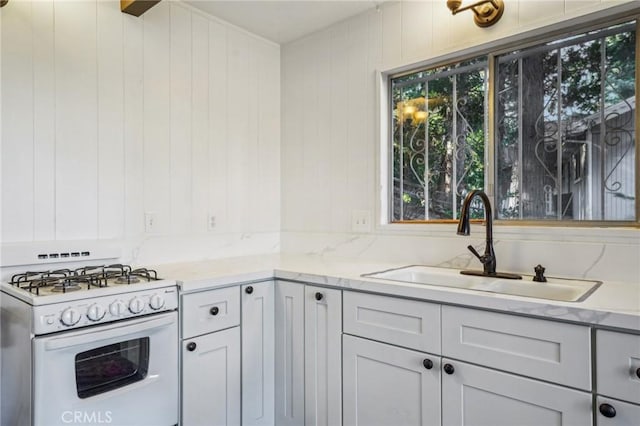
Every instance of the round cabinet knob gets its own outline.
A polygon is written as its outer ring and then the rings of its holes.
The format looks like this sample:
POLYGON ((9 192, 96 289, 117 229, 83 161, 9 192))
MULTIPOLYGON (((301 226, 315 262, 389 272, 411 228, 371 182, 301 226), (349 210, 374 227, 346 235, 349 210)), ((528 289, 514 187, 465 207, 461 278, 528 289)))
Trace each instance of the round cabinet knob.
POLYGON ((606 403, 604 403, 599 406, 599 410, 602 415, 608 418, 612 418, 616 416, 616 412, 615 408, 611 405, 606 403))
POLYGON ((446 363, 443 368, 445 372, 446 373, 450 375, 454 373, 455 369, 453 365, 446 363))
POLYGON ((90 305, 87 311, 87 317, 92 321, 99 321, 104 318, 106 312, 102 305, 93 303, 95 304, 90 305))
POLYGON ((189 342, 186 347, 188 351, 192 352, 193 351, 195 350, 197 346, 195 342, 189 342))
POLYGON ((81 317, 81 316, 75 309, 71 308, 67 308, 62 312, 61 317, 61 321, 64 325, 68 326, 72 326, 76 324, 80 321, 81 317))
POLYGON ((433 362, 429 359, 424 359, 423 362, 423 366, 427 369, 429 370, 433 368, 433 362))
POLYGON ((315 298, 317 301, 321 301, 323 298, 323 294, 319 292, 316 292, 315 294, 315 298))
POLYGON ((149 300, 149 304, 150 308, 154 310, 158 310, 164 307, 165 303, 165 299, 160 296, 156 294, 155 294, 151 296, 149 300))
POLYGON ((252 286, 249 286, 245 288, 245 292, 248 294, 252 294, 254 290, 252 286))
POLYGON ((215 306, 210 309, 210 314, 214 316, 218 314, 219 312, 219 308, 215 306))
POLYGON ((144 308, 144 303, 140 298, 136 297, 129 302, 129 311, 134 314, 137 314, 141 312, 144 308))
POLYGON ((112 302, 109 307, 109 311, 112 316, 117 317, 121 316, 124 312, 125 312, 126 308, 125 304, 122 301, 119 300, 112 302))
POLYGON ((639 379, 640 377, 640 367, 639 368, 638 367, 636 371, 636 375, 639 379))

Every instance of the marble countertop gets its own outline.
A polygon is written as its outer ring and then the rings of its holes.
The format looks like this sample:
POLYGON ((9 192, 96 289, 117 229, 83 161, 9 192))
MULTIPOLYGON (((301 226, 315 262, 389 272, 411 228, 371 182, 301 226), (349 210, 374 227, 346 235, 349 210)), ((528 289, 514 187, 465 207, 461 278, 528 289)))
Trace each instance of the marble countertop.
POLYGON ((606 281, 583 302, 563 302, 486 292, 428 285, 404 283, 360 276, 363 274, 406 266, 398 263, 370 262, 359 260, 328 258, 310 255, 264 255, 211 260, 195 262, 158 265, 154 267, 162 278, 179 280, 183 292, 188 293, 243 283, 278 278, 344 289, 349 289, 470 307, 493 310, 608 327, 640 330, 640 283, 606 281))

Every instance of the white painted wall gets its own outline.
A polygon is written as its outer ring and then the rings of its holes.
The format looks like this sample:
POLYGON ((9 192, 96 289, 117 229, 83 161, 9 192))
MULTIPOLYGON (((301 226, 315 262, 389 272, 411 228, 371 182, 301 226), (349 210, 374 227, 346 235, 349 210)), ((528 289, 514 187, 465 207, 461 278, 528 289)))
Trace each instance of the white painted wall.
POLYGON ((134 261, 153 262, 222 256, 253 251, 272 251, 278 249, 280 210, 280 47, 175 1, 163 1, 139 18, 120 13, 119 1, 12 0, 0 11, 2 28, 2 206, 1 239, 3 243, 60 240, 122 240, 134 261), (144 212, 156 213, 155 231, 145 233, 144 212), (215 215, 215 229, 208 230, 208 215, 215 215))
MULTIPOLYGON (((442 56, 461 50, 599 11, 610 12, 613 7, 628 8, 634 2, 557 0, 553 1, 508 0, 501 22, 485 30, 475 26, 470 11, 452 17, 444 1, 404 1, 384 4, 380 8, 347 20, 282 47, 282 252, 309 253, 326 256, 357 257, 423 264, 480 268, 479 263, 465 250, 470 239, 455 236, 455 225, 384 225, 380 219, 379 138, 377 72, 396 68, 442 56), (352 213, 357 210, 369 211, 374 221, 371 232, 352 233, 352 213)), ((640 274, 640 234, 638 230, 566 228, 525 228, 508 226, 495 229, 498 269, 528 272, 538 263, 545 265, 550 276, 576 276, 637 281, 640 274)), ((472 243, 481 248, 485 230, 477 225, 472 231, 472 243)))

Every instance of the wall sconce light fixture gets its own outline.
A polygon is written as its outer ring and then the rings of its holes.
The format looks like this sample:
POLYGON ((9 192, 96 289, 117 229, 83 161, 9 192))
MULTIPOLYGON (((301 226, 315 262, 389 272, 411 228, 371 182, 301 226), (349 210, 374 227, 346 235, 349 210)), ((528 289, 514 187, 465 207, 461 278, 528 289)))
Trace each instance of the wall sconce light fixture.
POLYGON ((484 0, 478 1, 470 5, 462 7, 462 0, 447 0, 447 7, 451 10, 453 15, 455 15, 460 12, 471 9, 474 13, 474 22, 480 27, 489 27, 496 23, 501 17, 504 11, 504 5, 503 0, 484 0))

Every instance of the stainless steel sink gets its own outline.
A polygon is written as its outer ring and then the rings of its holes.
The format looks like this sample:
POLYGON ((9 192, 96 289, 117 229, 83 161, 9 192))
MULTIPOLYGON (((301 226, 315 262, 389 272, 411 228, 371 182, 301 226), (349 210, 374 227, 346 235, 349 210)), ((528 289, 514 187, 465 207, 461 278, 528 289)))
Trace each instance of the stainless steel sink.
POLYGON ((601 281, 579 280, 547 277, 547 283, 533 282, 533 276, 524 275, 522 280, 514 280, 483 276, 461 275, 458 270, 425 266, 408 266, 400 268, 364 274, 362 276, 367 277, 414 284, 450 287, 503 294, 568 302, 578 302, 583 301, 601 285, 601 281))

